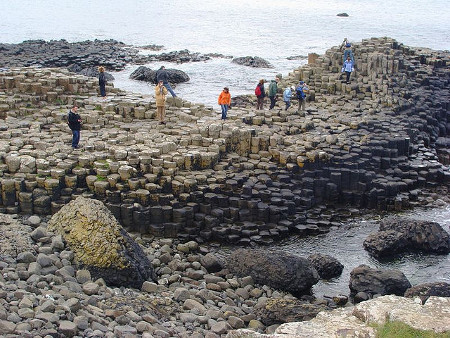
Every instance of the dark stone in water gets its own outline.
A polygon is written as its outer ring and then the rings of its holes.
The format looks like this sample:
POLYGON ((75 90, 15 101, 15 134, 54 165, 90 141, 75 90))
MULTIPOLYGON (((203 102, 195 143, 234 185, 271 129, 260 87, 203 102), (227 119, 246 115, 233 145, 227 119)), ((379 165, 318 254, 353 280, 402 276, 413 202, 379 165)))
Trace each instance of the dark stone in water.
POLYGON ((247 57, 241 57, 235 58, 231 61, 236 64, 257 68, 273 68, 273 66, 267 61, 261 58, 256 56, 255 57, 249 56, 245 56, 247 57))
POLYGON ((329 279, 340 276, 343 270, 344 266, 337 259, 333 257, 328 255, 318 254, 314 254, 309 256, 308 255, 308 259, 317 271, 322 279, 329 279))
POLYGON ((406 290, 404 296, 412 298, 417 297, 421 299, 423 304, 430 296, 445 297, 450 297, 450 284, 443 282, 435 282, 431 283, 427 283, 416 285, 406 290))
POLYGON ((337 14, 337 16, 342 17, 349 17, 349 14, 348 14, 344 12, 342 13, 337 14))
MULTIPOLYGON (((152 83, 156 83, 156 71, 144 66, 139 66, 130 76, 130 78, 136 80, 144 81, 152 83)), ((190 80, 189 76, 184 72, 180 70, 172 69, 166 69, 168 74, 170 83, 179 83, 186 82, 190 80)))

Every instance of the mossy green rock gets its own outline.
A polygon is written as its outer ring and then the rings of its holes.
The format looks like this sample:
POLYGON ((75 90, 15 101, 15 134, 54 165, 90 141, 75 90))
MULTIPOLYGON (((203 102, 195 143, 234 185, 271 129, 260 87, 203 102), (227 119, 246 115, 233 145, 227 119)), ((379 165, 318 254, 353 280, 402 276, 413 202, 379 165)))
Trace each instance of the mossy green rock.
POLYGON ((51 218, 48 225, 48 229, 61 234, 75 255, 75 259, 79 267, 89 270, 93 278, 103 278, 108 285, 133 287, 140 288, 145 281, 154 276, 152 265, 141 248, 126 232, 102 202, 82 197, 78 198, 66 205, 51 218))

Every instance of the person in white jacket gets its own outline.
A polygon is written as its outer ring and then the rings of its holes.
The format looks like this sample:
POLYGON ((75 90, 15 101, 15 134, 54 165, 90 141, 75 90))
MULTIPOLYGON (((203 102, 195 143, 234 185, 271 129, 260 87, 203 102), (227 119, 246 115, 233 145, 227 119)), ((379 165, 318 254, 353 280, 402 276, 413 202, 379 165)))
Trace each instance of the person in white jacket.
POLYGON ((341 71, 346 73, 346 83, 349 84, 350 76, 352 71, 354 71, 354 66, 350 56, 348 56, 346 61, 345 61, 343 66, 341 71))

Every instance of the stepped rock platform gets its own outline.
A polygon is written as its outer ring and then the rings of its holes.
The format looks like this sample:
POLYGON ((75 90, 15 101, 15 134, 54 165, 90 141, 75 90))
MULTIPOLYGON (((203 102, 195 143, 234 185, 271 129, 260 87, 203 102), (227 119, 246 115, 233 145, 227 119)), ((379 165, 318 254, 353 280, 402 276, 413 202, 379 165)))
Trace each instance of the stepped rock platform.
POLYGON ((406 209, 421 204, 423 189, 443 189, 444 197, 450 180, 448 149, 441 149, 435 144, 446 144, 450 129, 449 53, 408 47, 388 38, 372 38, 353 45, 356 65, 351 84, 341 82, 342 55, 337 46, 282 78, 278 91, 304 80, 310 87, 305 113, 297 113, 296 106, 285 112, 282 101, 272 110, 256 110, 255 96, 242 97, 223 123, 212 108, 171 97, 167 100, 167 125, 160 125, 155 118, 156 105, 153 97, 130 93, 108 86, 106 102, 99 99, 97 80, 56 68, 10 68, 0 72, 0 213, 54 214, 63 206, 80 195, 101 200, 127 229, 141 233, 203 242, 212 240, 241 244, 270 243, 275 239, 293 233, 304 235, 322 233, 363 208, 390 211, 406 209), (71 134, 66 122, 67 112, 73 103, 79 104, 83 125, 81 136, 82 149, 70 148, 71 134))

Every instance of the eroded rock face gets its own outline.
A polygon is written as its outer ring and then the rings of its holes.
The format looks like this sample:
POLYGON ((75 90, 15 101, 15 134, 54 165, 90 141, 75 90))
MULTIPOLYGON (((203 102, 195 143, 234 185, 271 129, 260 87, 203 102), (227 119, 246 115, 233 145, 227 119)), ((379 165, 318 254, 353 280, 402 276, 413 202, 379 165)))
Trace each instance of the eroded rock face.
MULTIPOLYGON (((152 83, 156 83, 156 71, 144 66, 139 66, 130 76, 130 78, 136 80, 144 81, 152 83)), ((181 83, 186 82, 190 80, 189 76, 184 72, 180 70, 172 69, 166 69, 169 79, 169 83, 181 83)))
POLYGON ((48 224, 48 228, 61 234, 73 252, 78 265, 89 270, 94 278, 103 278, 107 284, 117 286, 126 286, 140 288, 143 282, 153 277, 154 272, 150 262, 139 245, 129 236, 101 201, 78 197, 75 201, 71 201, 52 217, 48 224))
POLYGON ((242 277, 247 276, 251 276, 256 283, 268 285, 275 288, 296 294, 300 294, 305 292, 318 282, 319 278, 318 273, 309 262, 304 258, 280 252, 275 253, 261 250, 254 250, 240 249, 235 251, 229 258, 227 264, 228 269, 234 273, 242 277))
POLYGON ((434 282, 432 283, 427 283, 416 285, 406 290, 404 296, 410 298, 419 297, 424 303, 430 296, 445 297, 450 297, 450 284, 443 282, 434 282))
POLYGON ((258 306, 255 312, 260 319, 265 325, 269 326, 274 324, 308 320, 312 319, 320 312, 328 309, 328 307, 324 305, 311 304, 307 302, 296 299, 272 298, 268 299, 258 306))
POLYGON ((447 254, 450 252, 450 236, 438 223, 434 222, 392 217, 381 222, 379 230, 377 233, 370 234, 364 242, 365 249, 375 257, 385 257, 400 253, 412 251, 419 251, 428 253, 447 254))
POLYGON ((351 271, 349 287, 352 295, 354 295, 359 292, 364 292, 373 295, 375 294, 384 295, 394 294, 402 297, 406 290, 412 286, 404 274, 399 270, 394 269, 390 270, 380 270, 371 268, 366 265, 360 265, 351 271))

